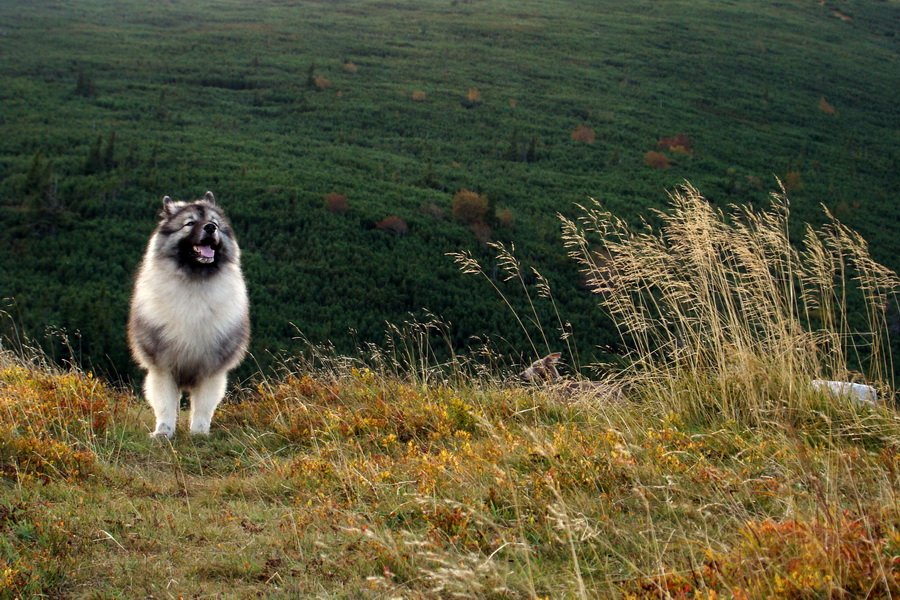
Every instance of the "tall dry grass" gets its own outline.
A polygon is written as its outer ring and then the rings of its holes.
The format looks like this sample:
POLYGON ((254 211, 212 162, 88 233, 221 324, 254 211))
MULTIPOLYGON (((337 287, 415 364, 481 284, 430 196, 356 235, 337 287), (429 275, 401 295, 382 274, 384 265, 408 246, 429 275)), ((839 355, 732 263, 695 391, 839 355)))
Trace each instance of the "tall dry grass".
POLYGON ((509 298, 495 280, 497 276, 488 273, 469 251, 448 253, 463 273, 482 276, 500 297, 515 319, 519 328, 527 340, 532 358, 558 350, 558 344, 564 344, 569 356, 577 358, 578 352, 571 339, 572 329, 571 323, 564 320, 555 301, 549 281, 534 267, 525 267, 515 255, 515 244, 508 245, 498 242, 489 242, 487 245, 496 251, 498 274, 504 283, 513 282, 525 297, 528 310, 528 315, 519 315, 509 298), (536 304, 542 300, 549 302, 553 312, 555 323, 544 323, 538 312, 536 304), (535 281, 533 294, 530 286, 526 281, 526 275, 535 281), (532 329, 536 330, 536 335, 532 337, 532 329), (551 335, 555 332, 558 338, 551 335))
POLYGON ((894 388, 891 353, 887 338, 886 307, 895 300, 900 281, 896 275, 872 259, 865 241, 825 211, 830 222, 819 230, 807 225, 801 246, 792 245, 789 204, 785 192, 773 194, 770 208, 762 210, 739 206, 727 214, 713 207, 696 189, 687 184, 671 194, 671 211, 656 213, 662 227, 633 227, 596 204, 584 207, 578 220, 562 219, 564 243, 586 273, 603 306, 612 317, 630 351, 628 377, 638 382, 647 397, 665 398, 672 411, 697 417, 719 416, 757 425, 780 413, 800 408, 811 397, 809 383, 813 379, 862 380, 876 386, 884 397, 894 388), (865 318, 857 323, 850 316, 858 306, 865 318))

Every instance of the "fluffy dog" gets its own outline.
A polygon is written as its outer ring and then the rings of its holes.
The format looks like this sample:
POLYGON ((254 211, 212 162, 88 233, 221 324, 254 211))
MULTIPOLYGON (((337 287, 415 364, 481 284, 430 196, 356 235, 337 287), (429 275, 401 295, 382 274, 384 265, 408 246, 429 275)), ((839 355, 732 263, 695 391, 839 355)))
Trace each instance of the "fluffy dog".
POLYGON ((249 303, 240 264, 240 251, 229 222, 210 191, 202 200, 191 202, 176 202, 167 196, 163 198, 161 221, 151 237, 137 274, 132 298, 128 330, 130 348, 135 359, 147 372, 144 388, 145 396, 155 413, 157 426, 151 436, 173 438, 182 391, 189 391, 191 402, 190 429, 193 434, 208 434, 213 413, 225 394, 227 372, 237 366, 243 358, 249 341, 249 303))

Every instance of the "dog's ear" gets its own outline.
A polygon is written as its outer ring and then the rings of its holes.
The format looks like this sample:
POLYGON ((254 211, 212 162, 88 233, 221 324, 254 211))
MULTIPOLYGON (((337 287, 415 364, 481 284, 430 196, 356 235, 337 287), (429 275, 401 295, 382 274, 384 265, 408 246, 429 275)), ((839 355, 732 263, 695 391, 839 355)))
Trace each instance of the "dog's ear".
POLYGON ((215 205, 216 203, 215 197, 211 191, 207 191, 204 197, 205 201, 212 205, 215 205))
POLYGON ((543 359, 542 362, 547 365, 554 365, 558 363, 562 353, 556 352, 550 354, 543 359))
POLYGON ((163 197, 163 207, 165 215, 170 215, 174 214, 175 210, 175 202, 168 196, 163 197))

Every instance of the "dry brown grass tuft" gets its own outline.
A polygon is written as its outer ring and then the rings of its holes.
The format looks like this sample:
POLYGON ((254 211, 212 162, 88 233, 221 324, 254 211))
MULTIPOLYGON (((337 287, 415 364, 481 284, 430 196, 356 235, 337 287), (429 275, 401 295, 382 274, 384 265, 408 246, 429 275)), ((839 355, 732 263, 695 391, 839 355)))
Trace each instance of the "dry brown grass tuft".
POLYGON ((800 409, 810 398, 810 379, 850 379, 854 368, 863 368, 866 379, 886 391, 892 388, 885 308, 900 286, 897 276, 871 259, 864 240, 835 220, 818 232, 808 227, 802 249, 796 250, 789 237, 789 208, 784 194, 773 195, 772 208, 761 212, 739 207, 728 217, 711 206, 695 189, 687 185, 671 195, 672 211, 658 214, 664 225, 658 230, 637 230, 597 206, 586 208, 579 222, 564 220, 565 240, 573 256, 580 262, 593 287, 604 290, 599 302, 610 312, 632 352, 632 376, 642 380, 654 394, 671 398, 676 412, 732 419, 759 425, 774 415, 800 409), (869 323, 862 333, 850 330, 846 301, 854 282, 869 323), (602 247, 603 263, 597 263, 597 244, 602 247))

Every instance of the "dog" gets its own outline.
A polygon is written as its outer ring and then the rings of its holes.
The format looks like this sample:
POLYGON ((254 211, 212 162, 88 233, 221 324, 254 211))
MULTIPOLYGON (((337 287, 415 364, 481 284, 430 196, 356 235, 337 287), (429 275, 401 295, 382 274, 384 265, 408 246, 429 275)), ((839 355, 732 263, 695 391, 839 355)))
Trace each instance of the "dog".
POLYGON ((520 378, 526 381, 539 381, 549 383, 556 383, 563 379, 556 367, 561 357, 561 353, 555 352, 535 361, 527 368, 519 374, 520 378))
POLYGON ((562 398, 585 397, 605 398, 618 401, 623 399, 623 393, 617 388, 605 383, 595 381, 567 379, 560 374, 556 366, 560 361, 561 353, 554 352, 534 362, 519 374, 519 378, 527 382, 542 384, 550 392, 562 398))
POLYGON ((182 392, 191 394, 190 430, 192 434, 208 435, 213 414, 226 392, 227 373, 242 361, 250 339, 249 302, 240 264, 240 250, 230 224, 211 191, 203 199, 190 202, 174 201, 165 195, 160 221, 149 242, 135 279, 128 325, 129 346, 136 362, 147 372, 144 387, 145 397, 155 412, 156 422, 152 437, 173 439, 182 392))

